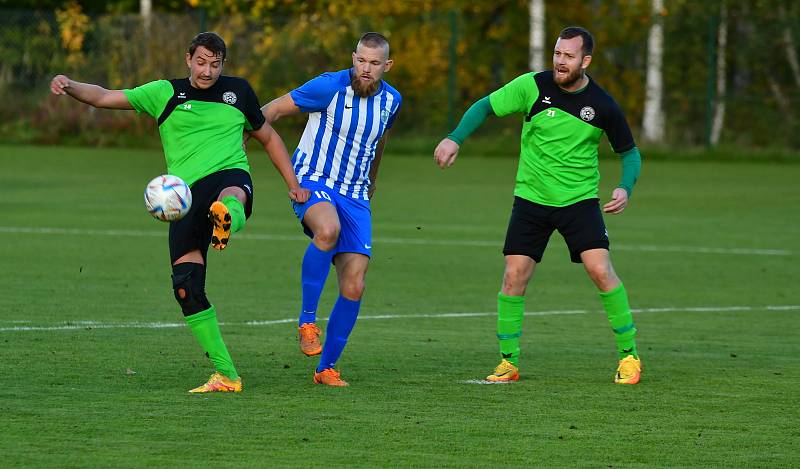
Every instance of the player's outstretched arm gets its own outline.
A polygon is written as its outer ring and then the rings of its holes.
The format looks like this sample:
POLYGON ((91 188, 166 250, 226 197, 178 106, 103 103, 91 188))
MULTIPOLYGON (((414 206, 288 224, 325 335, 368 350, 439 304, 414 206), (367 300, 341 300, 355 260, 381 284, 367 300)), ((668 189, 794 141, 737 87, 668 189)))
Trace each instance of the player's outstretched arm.
POLYGON ((282 139, 267 122, 263 126, 256 131, 251 132, 252 137, 259 141, 263 146, 267 153, 271 161, 282 177, 289 188, 289 198, 294 201, 301 203, 306 202, 310 196, 310 192, 306 189, 300 187, 294 172, 288 152, 282 139))
POLYGON ((51 81, 50 88, 52 93, 58 95, 68 95, 82 102, 98 108, 134 110, 127 97, 121 90, 109 90, 97 85, 78 82, 71 79, 64 75, 56 75, 51 81))
POLYGON ((288 93, 262 106, 261 110, 268 123, 271 124, 281 118, 287 116, 296 115, 301 113, 301 109, 296 105, 290 93, 288 93))
POLYGON ((455 162, 460 146, 466 138, 474 132, 485 120, 487 116, 494 114, 490 101, 490 97, 486 96, 473 104, 464 114, 455 130, 439 143, 434 152, 434 158, 439 167, 443 169, 450 166, 455 162))

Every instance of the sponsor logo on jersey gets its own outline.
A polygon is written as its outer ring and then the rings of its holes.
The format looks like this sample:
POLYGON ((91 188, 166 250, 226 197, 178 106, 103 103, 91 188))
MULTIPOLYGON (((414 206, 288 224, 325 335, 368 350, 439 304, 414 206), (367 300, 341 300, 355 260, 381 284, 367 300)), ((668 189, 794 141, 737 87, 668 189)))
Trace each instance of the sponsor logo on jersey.
POLYGON ((549 96, 545 96, 542 102, 546 104, 552 104, 549 96))
POLYGON ((181 92, 178 94, 178 98, 181 99, 186 99, 186 94, 185 92, 181 92))
POLYGON ((589 106, 584 106, 580 111, 580 117, 585 121, 590 121, 594 118, 596 114, 594 109, 593 108, 589 106))
POLYGON ((235 104, 237 100, 237 97, 235 93, 230 91, 226 91, 222 96, 223 101, 228 104, 231 105, 235 104))

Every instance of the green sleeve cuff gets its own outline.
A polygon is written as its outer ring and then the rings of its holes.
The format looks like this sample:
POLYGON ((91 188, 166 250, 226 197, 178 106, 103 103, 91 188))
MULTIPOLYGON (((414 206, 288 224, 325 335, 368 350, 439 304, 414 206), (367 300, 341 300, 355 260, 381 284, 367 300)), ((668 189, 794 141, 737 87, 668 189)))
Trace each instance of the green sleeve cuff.
POLYGON ((632 148, 632 149, 620 154, 622 165, 622 175, 620 184, 616 187, 624 188, 630 198, 633 188, 637 181, 641 170, 641 156, 637 147, 632 148))
POLYGON ((494 114, 488 95, 473 104, 465 113, 462 117, 457 127, 446 137, 461 145, 465 139, 471 135, 476 129, 480 127, 485 120, 487 116, 494 114))

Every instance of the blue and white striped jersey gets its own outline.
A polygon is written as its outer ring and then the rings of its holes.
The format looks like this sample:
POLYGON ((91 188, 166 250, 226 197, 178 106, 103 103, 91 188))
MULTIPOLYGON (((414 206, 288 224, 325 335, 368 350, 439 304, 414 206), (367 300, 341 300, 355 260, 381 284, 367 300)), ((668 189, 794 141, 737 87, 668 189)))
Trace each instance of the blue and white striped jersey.
POLYGON ((309 113, 308 121, 292 160, 299 183, 305 180, 322 181, 328 187, 352 198, 368 200, 369 172, 378 142, 386 130, 391 128, 400 107, 402 98, 398 91, 383 80, 376 95, 365 98, 355 95, 351 86, 351 69, 324 73, 290 92, 292 98, 301 111, 309 113))

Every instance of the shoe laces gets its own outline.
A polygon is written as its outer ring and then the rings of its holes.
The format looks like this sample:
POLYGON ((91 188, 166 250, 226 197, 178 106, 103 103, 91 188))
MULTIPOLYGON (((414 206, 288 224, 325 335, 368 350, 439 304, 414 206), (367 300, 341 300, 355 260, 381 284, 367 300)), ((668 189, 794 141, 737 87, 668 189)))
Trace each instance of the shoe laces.
POLYGON ((495 368, 494 373, 497 375, 501 375, 510 371, 514 371, 513 364, 508 361, 504 359, 503 359, 499 365, 495 368))

